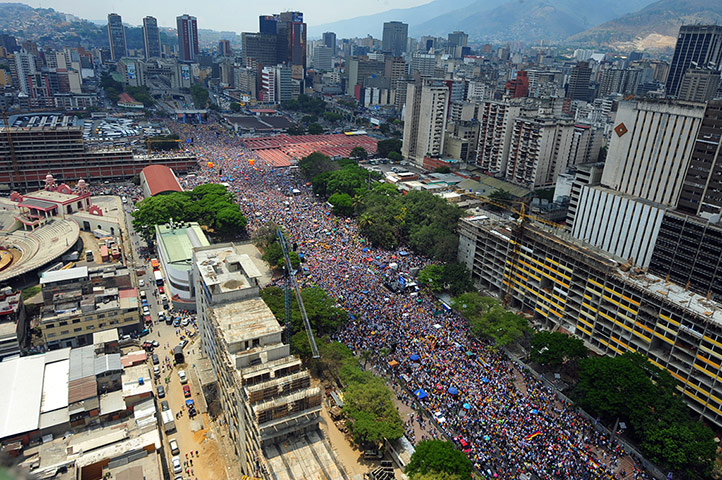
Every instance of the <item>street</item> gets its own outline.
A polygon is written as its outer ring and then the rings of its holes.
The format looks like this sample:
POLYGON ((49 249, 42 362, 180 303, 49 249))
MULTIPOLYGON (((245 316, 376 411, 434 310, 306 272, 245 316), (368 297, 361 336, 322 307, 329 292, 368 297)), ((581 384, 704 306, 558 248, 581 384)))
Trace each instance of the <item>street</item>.
MULTIPOLYGON (((161 415, 161 402, 166 400, 175 417, 175 430, 166 433, 161 430, 163 441, 165 461, 172 478, 194 479, 201 478, 228 478, 227 471, 226 457, 221 450, 217 433, 206 411, 206 405, 200 394, 200 387, 194 369, 195 361, 200 355, 200 341, 193 313, 172 310, 172 303, 168 310, 164 310, 149 260, 139 256, 140 246, 143 242, 134 230, 131 221, 132 201, 124 206, 131 257, 127 261, 133 272, 143 268, 146 274, 138 276, 136 286, 144 280, 144 287, 138 287, 139 291, 145 291, 152 322, 147 328, 152 331, 147 335, 139 339, 141 343, 145 341, 156 341, 161 345, 153 350, 160 360, 161 372, 160 378, 154 379, 154 393, 158 410, 157 417, 161 415), (186 400, 178 373, 181 369, 185 371, 188 386, 198 414, 193 419, 189 418, 186 400), (183 469, 181 478, 173 474, 171 450, 169 444, 170 438, 177 441, 183 469), (190 340, 184 349, 185 363, 174 365, 172 349, 184 339, 190 340), (187 327, 168 325, 157 320, 161 312, 174 319, 189 319, 187 327), (157 398, 157 385, 162 385, 165 389, 165 398, 157 398), (189 339, 188 333, 194 334, 189 339)), ((148 355, 149 368, 153 369, 152 355, 148 355)))

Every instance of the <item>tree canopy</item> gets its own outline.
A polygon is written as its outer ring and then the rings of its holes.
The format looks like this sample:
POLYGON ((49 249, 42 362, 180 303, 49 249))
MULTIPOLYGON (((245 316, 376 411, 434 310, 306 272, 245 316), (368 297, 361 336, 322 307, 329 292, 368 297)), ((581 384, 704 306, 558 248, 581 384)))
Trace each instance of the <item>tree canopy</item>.
POLYGON ((329 157, 318 152, 313 152, 299 161, 299 167, 301 171, 308 180, 311 180, 318 175, 322 173, 339 169, 340 167, 337 162, 332 161, 329 157))
POLYGON ((567 361, 580 359, 588 356, 588 350, 581 339, 559 332, 540 331, 534 334, 531 340, 531 347, 530 356, 533 361, 543 365, 558 366, 567 361))
POLYGON ((388 157, 391 152, 395 152, 400 154, 402 146, 402 141, 396 137, 392 139, 382 140, 377 143, 377 153, 384 157, 388 157))
POLYGON ((377 447, 385 440, 394 441, 401 437, 404 431, 403 424, 393 401, 393 394, 381 378, 370 375, 366 376, 362 375, 358 381, 353 382, 344 389, 344 405, 343 410, 349 421, 349 426, 352 432, 354 440, 359 446, 373 448, 377 447))
POLYGON ((282 108, 286 110, 297 111, 302 113, 318 115, 322 115, 326 108, 326 102, 322 99, 302 94, 295 99, 293 99, 283 102, 282 108))
POLYGON ((206 184, 196 187, 193 191, 175 192, 146 198, 137 204, 137 210, 132 213, 134 228, 149 242, 155 234, 155 225, 167 223, 172 219, 177 222, 196 222, 205 227, 207 231, 226 238, 232 238, 245 235, 245 228, 247 220, 240 210, 238 204, 234 202, 232 194, 228 193, 225 186, 214 184, 206 184))
POLYGON ((677 383, 669 373, 653 365, 642 354, 627 353, 614 357, 590 357, 579 360, 579 379, 574 390, 574 395, 580 405, 592 414, 601 417, 608 425, 619 419, 630 427, 628 434, 638 442, 645 456, 662 467, 674 471, 682 478, 707 477, 713 464, 716 450, 713 431, 692 418, 689 410, 676 391, 677 383))
POLYGON ((489 297, 485 297, 475 292, 468 292, 452 298, 453 306, 469 320, 473 334, 491 339, 498 346, 508 345, 520 339, 529 329, 528 322, 522 317, 503 308, 499 300, 489 297))
POLYGON ((459 450, 449 441, 437 440, 422 440, 416 447, 406 468, 405 473, 413 478, 416 474, 426 475, 433 472, 444 473, 454 475, 461 479, 467 479, 471 477, 472 467, 471 462, 464 453, 459 450))
MULTIPOLYGON (((311 327, 315 335, 319 337, 335 333, 341 325, 345 322, 347 315, 337 307, 335 301, 322 289, 314 287, 301 289, 301 294, 311 327)), ((261 290, 261 297, 281 323, 285 323, 285 303, 284 290, 278 287, 268 287, 261 290)), ((295 297, 291 305, 291 313, 293 332, 302 331, 305 335, 305 327, 295 297)))
POLYGON ((435 292, 443 291, 447 289, 455 296, 468 291, 473 287, 470 274, 466 266, 457 262, 451 262, 443 265, 435 264, 431 264, 421 270, 418 276, 419 283, 426 286, 431 290, 435 292))

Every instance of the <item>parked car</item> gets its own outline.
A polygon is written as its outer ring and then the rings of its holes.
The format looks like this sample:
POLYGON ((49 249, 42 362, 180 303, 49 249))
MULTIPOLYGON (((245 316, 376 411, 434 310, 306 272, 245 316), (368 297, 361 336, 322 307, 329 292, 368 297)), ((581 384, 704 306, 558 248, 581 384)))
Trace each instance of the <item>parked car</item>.
POLYGON ((150 311, 148 305, 144 305, 142 310, 144 315, 150 315, 150 311))
POLYGON ((182 348, 183 348, 188 344, 188 340, 186 339, 185 339, 180 342, 181 349, 182 348))
POLYGON ((190 319, 184 318, 181 323, 182 326, 184 327, 188 325, 190 321, 188 320, 190 319))
POLYGON ((180 453, 177 441, 174 438, 169 440, 169 444, 170 446, 171 452, 173 455, 177 455, 180 453))
POLYGON ((163 294, 164 292, 164 287, 162 286, 158 286, 158 290, 160 294, 163 294))
POLYGON ((149 335, 150 331, 146 328, 147 329, 143 329, 140 333, 141 338, 143 336, 149 335))
POLYGON ((156 378, 160 377, 160 367, 157 365, 156 364, 153 368, 153 370, 155 378, 156 378))
POLYGON ((140 279, 139 281, 139 285, 140 287, 144 287, 145 285, 145 281, 144 279, 140 279))
POLYGON ((183 387, 184 397, 187 397, 185 398, 191 397, 191 391, 189 385, 184 385, 183 387))
POLYGON ((174 456, 172 459, 173 472, 176 473, 181 473, 182 471, 182 467, 181 462, 179 456, 174 456))
MULTIPOLYGON (((153 365, 159 365, 159 358, 157 354, 153 354, 152 357, 152 361, 153 365)), ((155 348, 155 345, 154 346, 155 348)))
POLYGON ((181 384, 186 384, 188 380, 186 374, 184 370, 180 370, 178 373, 178 374, 181 384))
POLYGON ((162 385, 158 385, 157 388, 157 397, 160 398, 164 398, 165 396, 165 390, 163 386, 162 385))
POLYGON ((169 410, 169 406, 168 401, 163 400, 161 403, 161 410, 164 411, 165 411, 169 410))

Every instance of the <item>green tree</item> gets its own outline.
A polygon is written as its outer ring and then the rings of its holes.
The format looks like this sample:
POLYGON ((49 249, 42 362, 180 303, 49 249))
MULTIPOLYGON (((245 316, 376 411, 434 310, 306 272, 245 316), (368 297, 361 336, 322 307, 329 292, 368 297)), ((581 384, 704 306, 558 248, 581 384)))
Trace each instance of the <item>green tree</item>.
POLYGON ((318 118, 316 115, 304 115, 306 116, 302 117, 301 122, 306 125, 308 125, 317 122, 318 118))
POLYGON ((419 473, 410 476, 410 480, 467 480, 461 477, 461 476, 445 472, 439 472, 432 470, 425 474, 419 473))
POLYGON ((663 465, 676 472, 682 478, 696 478, 701 474, 704 478, 708 478, 716 456, 716 444, 714 440, 714 432, 700 422, 688 421, 683 421, 664 425, 656 425, 644 433, 645 438, 641 446, 646 456, 653 462, 659 465, 663 465))
POLYGON ((419 283, 426 286, 431 290, 435 292, 439 292, 444 290, 444 283, 443 279, 445 270, 443 265, 435 264, 430 264, 421 270, 418 275, 418 279, 419 283))
POLYGON ((220 209, 216 214, 216 223, 220 234, 227 237, 231 237, 238 236, 245 232, 247 221, 246 217, 242 214, 237 205, 229 205, 220 209))
POLYGON ((471 274, 465 265, 457 262, 451 262, 444 265, 442 281, 453 295, 458 295, 473 289, 471 278, 471 274))
POLYGON ((391 151, 387 156, 388 159, 394 162, 401 162, 403 159, 402 155, 398 152, 394 151, 391 151))
POLYGON ((472 466, 471 462, 464 453, 459 450, 449 441, 435 440, 422 440, 416 447, 406 468, 405 473, 411 476, 418 474, 428 474, 432 472, 438 472, 451 474, 463 479, 471 478, 472 466))
POLYGON ((351 158, 357 159, 359 160, 363 160, 367 158, 367 153, 366 151, 363 147, 357 146, 351 150, 350 154, 351 158))
POLYGON ((377 152, 380 156, 387 157, 389 156, 389 153, 394 152, 400 153, 402 146, 402 141, 396 137, 392 139, 382 140, 377 143, 377 152))
POLYGON ((531 349, 530 356, 533 361, 543 365, 558 366, 567 361, 572 361, 584 358, 588 355, 588 351, 581 339, 559 332, 540 331, 534 334, 531 340, 531 349))
POLYGON ((184 195, 176 193, 166 195, 149 197, 143 200, 136 205, 138 209, 131 213, 133 217, 132 223, 134 228, 147 242, 151 242, 155 234, 155 226, 161 224, 167 223, 171 218, 177 221, 183 221, 191 201, 184 195))
POLYGON ((340 216, 352 216, 354 209, 354 205, 353 198, 346 193, 335 193, 329 197, 329 203, 333 205, 333 213, 340 216))
POLYGON ((231 102, 230 105, 230 110, 235 113, 240 112, 242 108, 240 104, 237 102, 231 102))
MULTIPOLYGON (((345 321, 347 317, 345 313, 337 307, 334 300, 326 294, 324 290, 316 287, 302 288, 301 293, 312 330, 316 336, 321 336, 335 333, 345 321)), ((285 298, 283 289, 276 287, 266 287, 261 292, 261 297, 278 319, 285 319, 285 298)), ((305 331, 305 327, 295 299, 292 302, 293 332, 305 331)))
POLYGON ((294 124, 286 130, 288 135, 296 136, 305 134, 305 130, 302 126, 294 124))
POLYGON ((299 161, 299 168, 307 179, 311 180, 318 175, 322 173, 339 169, 339 166, 337 162, 333 162, 329 157, 318 152, 313 152, 299 161))
POLYGON ((504 346, 519 340, 529 328, 526 320, 522 317, 506 310, 501 306, 498 300, 489 297, 485 297, 475 292, 468 292, 460 295, 452 299, 453 306, 458 310, 469 320, 474 335, 483 336, 493 340, 497 346, 504 346))
POLYGON ((434 173, 446 174, 451 173, 451 170, 449 166, 441 166, 434 169, 434 173))
POLYGON ((209 94, 207 89, 200 84, 195 84, 191 86, 190 91, 195 107, 199 109, 203 109, 207 108, 209 101, 209 94))
POLYGON ((323 133, 324 131, 322 126, 317 123, 311 123, 307 128, 307 133, 310 135, 319 135, 323 133))
POLYGON ((363 383, 353 383, 344 389, 344 404, 343 411, 348 419, 355 443, 363 448, 371 448, 378 447, 384 440, 395 441, 403 435, 403 424, 393 401, 393 394, 381 378, 373 377, 363 383))
POLYGON ((387 134, 389 133, 391 128, 390 124, 386 123, 382 123, 379 127, 380 132, 385 135, 389 135, 387 134))

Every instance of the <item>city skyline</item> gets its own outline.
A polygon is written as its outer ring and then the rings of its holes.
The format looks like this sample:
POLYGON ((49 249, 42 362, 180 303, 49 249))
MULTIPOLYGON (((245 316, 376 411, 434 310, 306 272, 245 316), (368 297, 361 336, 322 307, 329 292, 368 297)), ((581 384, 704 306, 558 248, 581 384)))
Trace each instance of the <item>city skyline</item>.
POLYGON ((430 0, 378 0, 374 2, 339 4, 311 0, 288 2, 274 0, 260 4, 244 5, 240 15, 227 15, 237 5, 228 0, 210 2, 200 6, 196 3, 188 1, 172 2, 165 0, 150 3, 131 0, 123 3, 104 1, 89 3, 79 0, 71 0, 67 1, 53 0, 42 2, 18 0, 9 0, 9 3, 22 3, 37 8, 52 8, 60 12, 71 14, 99 24, 112 12, 119 14, 126 25, 142 26, 142 19, 147 16, 152 16, 158 19, 158 27, 163 28, 175 28, 175 18, 185 12, 196 17, 202 29, 239 32, 256 30, 258 25, 258 17, 270 11, 303 11, 309 26, 314 26, 364 15, 379 13, 392 9, 412 7, 430 3, 430 0))

